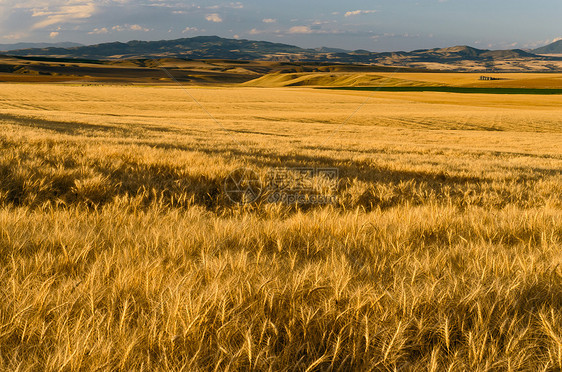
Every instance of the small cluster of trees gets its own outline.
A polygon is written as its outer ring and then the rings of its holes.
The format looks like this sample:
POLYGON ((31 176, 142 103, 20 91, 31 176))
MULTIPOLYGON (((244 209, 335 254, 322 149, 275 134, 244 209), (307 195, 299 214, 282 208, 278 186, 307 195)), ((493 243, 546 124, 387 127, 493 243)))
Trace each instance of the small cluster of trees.
POLYGON ((498 78, 491 77, 485 76, 480 76, 479 80, 484 80, 488 81, 493 80, 501 80, 498 78))

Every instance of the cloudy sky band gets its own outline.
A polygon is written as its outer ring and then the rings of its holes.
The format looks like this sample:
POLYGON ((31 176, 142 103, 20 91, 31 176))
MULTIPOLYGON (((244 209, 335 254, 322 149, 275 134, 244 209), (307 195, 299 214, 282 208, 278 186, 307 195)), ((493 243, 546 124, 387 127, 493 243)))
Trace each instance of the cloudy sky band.
POLYGON ((405 50, 465 44, 483 48, 531 48, 543 45, 562 36, 558 18, 562 11, 562 3, 558 0, 538 0, 524 4, 510 0, 419 0, 379 1, 349 0, 345 2, 330 0, 285 0, 281 2, 265 0, 252 0, 217 2, 203 1, 190 2, 162 0, 105 0, 99 1, 77 0, 0 0, 0 43, 18 42, 71 41, 89 44, 109 41, 148 40, 168 39, 201 35, 216 35, 224 37, 256 39, 295 44, 304 47, 330 46, 349 49, 390 50, 405 50))

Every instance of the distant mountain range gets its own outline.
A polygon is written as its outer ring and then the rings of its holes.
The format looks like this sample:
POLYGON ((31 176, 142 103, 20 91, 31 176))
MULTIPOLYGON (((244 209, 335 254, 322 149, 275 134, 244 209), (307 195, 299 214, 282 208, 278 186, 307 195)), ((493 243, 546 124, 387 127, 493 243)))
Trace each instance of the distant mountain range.
POLYGON ((51 47, 64 48, 68 48, 80 46, 84 46, 82 44, 70 42, 60 42, 58 43, 24 43, 4 44, 0 44, 0 51, 5 52, 24 49, 39 48, 47 48, 51 47))
POLYGON ((533 49, 533 53, 538 54, 562 54, 562 39, 545 46, 534 50, 533 49))
POLYGON ((445 64, 445 69, 474 70, 494 69, 501 61, 510 61, 511 65, 502 64, 503 70, 509 70, 510 65, 514 70, 526 68, 524 63, 530 61, 542 61, 541 69, 560 70, 560 64, 550 64, 549 61, 562 61, 560 58, 536 55, 536 53, 558 53, 562 48, 562 41, 550 45, 530 52, 519 49, 507 50, 492 50, 478 49, 467 46, 417 50, 409 52, 388 52, 380 53, 363 50, 352 51, 325 47, 314 49, 308 49, 286 44, 240 39, 228 39, 215 36, 200 36, 173 40, 115 42, 84 46, 64 46, 60 45, 12 50, 8 54, 16 56, 33 56, 90 59, 121 59, 166 58, 203 59, 259 60, 270 61, 309 62, 352 63, 373 64, 387 66, 399 66, 415 68, 432 68, 441 69, 445 64))
POLYGON ((25 56, 54 56, 95 59, 153 58, 166 57, 175 57, 199 59, 210 59, 214 58, 225 59, 229 58, 236 59, 269 59, 276 55, 312 54, 321 54, 322 52, 311 49, 305 49, 291 45, 261 41, 230 39, 221 38, 216 36, 200 36, 198 37, 156 41, 131 41, 126 43, 118 42, 105 43, 87 46, 79 46, 67 48, 61 47, 33 48, 10 51, 10 55, 25 56))

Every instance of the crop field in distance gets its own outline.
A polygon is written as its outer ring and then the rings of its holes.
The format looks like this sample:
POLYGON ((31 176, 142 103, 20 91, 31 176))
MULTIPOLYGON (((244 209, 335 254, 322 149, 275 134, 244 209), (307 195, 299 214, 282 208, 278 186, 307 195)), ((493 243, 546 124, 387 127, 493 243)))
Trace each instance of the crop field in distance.
MULTIPOLYGON (((359 371, 560 371, 562 365, 562 95, 453 93, 440 91, 364 91, 281 86, 279 77, 267 88, 267 76, 253 86, 203 87, 1 83, 0 93, 0 370, 46 371, 234 371, 238 370, 359 371)), ((560 77, 526 76, 528 84, 490 82, 494 87, 560 89, 560 77)), ((434 86, 464 79, 464 74, 426 75, 434 86)), ((392 79, 409 79, 403 72, 392 79)))

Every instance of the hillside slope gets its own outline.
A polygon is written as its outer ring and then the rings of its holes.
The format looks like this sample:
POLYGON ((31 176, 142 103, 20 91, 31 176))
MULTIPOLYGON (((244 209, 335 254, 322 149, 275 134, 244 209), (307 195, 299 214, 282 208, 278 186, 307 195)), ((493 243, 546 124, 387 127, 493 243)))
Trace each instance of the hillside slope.
MULTIPOLYGON (((12 55, 56 56, 103 59, 108 58, 125 58, 179 56, 193 58, 223 58, 246 59, 257 59, 271 54, 284 53, 300 53, 307 52, 307 50, 291 45, 261 41, 256 41, 221 38, 217 36, 199 36, 199 37, 154 41, 130 41, 126 43, 118 42, 105 43, 94 45, 69 48, 39 48, 15 51, 12 55)), ((312 49, 309 53, 315 53, 312 49)))
POLYGON ((244 86, 269 87, 311 86, 338 87, 387 86, 405 87, 408 86, 443 86, 444 84, 425 82, 398 78, 381 75, 365 73, 273 73, 258 78, 242 84, 244 86))
POLYGON ((555 42, 540 48, 533 50, 533 53, 538 54, 562 54, 562 40, 559 40, 555 42))

